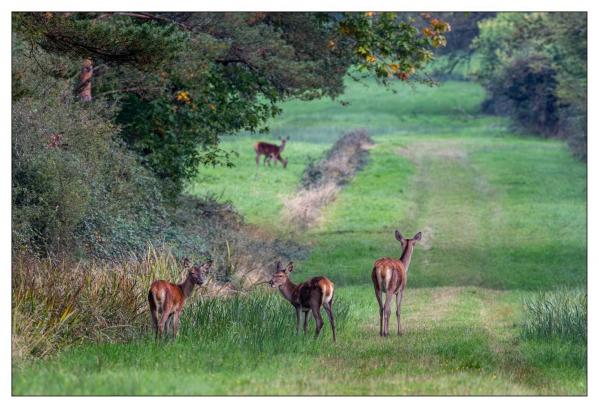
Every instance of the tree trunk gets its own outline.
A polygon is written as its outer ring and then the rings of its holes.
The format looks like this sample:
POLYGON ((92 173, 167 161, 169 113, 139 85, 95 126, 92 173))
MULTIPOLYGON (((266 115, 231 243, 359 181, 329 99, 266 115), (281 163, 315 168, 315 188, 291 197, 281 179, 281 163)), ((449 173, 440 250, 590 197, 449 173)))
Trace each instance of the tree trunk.
POLYGON ((92 90, 91 83, 93 72, 93 63, 91 58, 85 58, 83 61, 79 87, 79 96, 82 101, 92 101, 92 90))

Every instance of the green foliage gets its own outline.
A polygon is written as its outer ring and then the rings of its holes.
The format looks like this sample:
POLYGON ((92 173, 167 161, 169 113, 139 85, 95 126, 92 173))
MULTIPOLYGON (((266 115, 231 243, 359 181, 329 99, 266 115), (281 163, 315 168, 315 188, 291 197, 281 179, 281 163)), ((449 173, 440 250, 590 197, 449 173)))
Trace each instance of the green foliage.
MULTIPOLYGON (((335 310, 339 310, 338 341, 333 346, 326 316, 322 339, 293 335, 295 312, 276 292, 212 300, 200 293, 197 307, 193 300, 182 314, 181 332, 186 334, 177 341, 155 342, 149 335, 124 343, 85 344, 67 350, 52 359, 13 366, 13 394, 178 395, 496 395, 583 395, 587 393, 586 342, 563 341, 558 338, 523 339, 522 299, 538 290, 586 286, 586 185, 586 167, 572 158, 560 141, 514 136, 506 119, 480 114, 479 107, 485 93, 474 83, 452 82, 436 87, 402 87, 395 93, 350 82, 347 107, 331 101, 291 102, 282 105, 284 113, 269 124, 277 135, 292 135, 284 154, 290 157, 288 169, 256 167, 252 147, 258 136, 241 134, 223 139, 223 148, 239 150, 235 168, 210 168, 198 176, 191 192, 202 194, 210 190, 231 201, 245 218, 269 230, 280 225, 280 197, 295 192, 309 156, 320 158, 342 133, 358 126, 366 127, 376 143, 365 166, 340 193, 325 213, 325 225, 300 237, 313 247, 307 260, 295 263, 294 282, 316 275, 327 275, 335 284, 335 310), (407 234, 422 230, 425 241, 416 247, 402 306, 403 336, 378 337, 378 310, 369 275, 374 258, 399 255, 400 249, 392 231, 400 226, 407 234)), ((218 212, 211 202, 199 210, 218 212)), ((148 326, 149 315, 139 317, 148 326)))
MULTIPOLYGON (((405 81, 433 57, 431 49, 445 45, 444 33, 450 29, 447 24, 430 16, 422 33, 410 22, 403 21, 393 13, 134 13, 15 13, 12 20, 15 29, 31 47, 33 60, 38 47, 54 55, 65 55, 71 58, 92 58, 95 66, 92 82, 94 98, 106 97, 121 108, 118 118, 122 138, 131 149, 143 157, 143 164, 162 180, 164 193, 172 198, 182 190, 185 182, 198 172, 199 165, 231 164, 231 154, 218 148, 220 135, 242 130, 266 132, 265 121, 279 113, 278 103, 289 98, 312 99, 327 96, 336 97, 343 92, 343 80, 352 64, 386 84, 393 75, 405 81)), ((18 76, 13 78, 16 98, 21 92, 18 76)), ((77 75, 77 70, 71 67, 65 75, 73 80, 77 75)))
POLYGON ((22 98, 13 104, 12 163, 13 251, 26 250, 40 253, 69 254, 80 252, 109 258, 121 256, 145 246, 149 240, 153 240, 165 216, 156 182, 137 162, 133 155, 113 140, 118 130, 105 117, 99 106, 92 110, 68 100, 62 103, 60 99, 67 89, 58 86, 43 93, 49 98, 22 98))
POLYGON ((511 59, 495 77, 493 81, 487 84, 487 89, 493 97, 483 105, 483 109, 491 112, 510 115, 523 127, 532 132, 551 135, 556 133, 559 119, 558 102, 556 91, 557 85, 556 72, 548 58, 541 54, 530 54, 511 59))
MULTIPOLYGON (((269 353, 278 353, 300 351, 303 347, 302 342, 294 341, 295 333, 295 312, 293 306, 278 293, 274 291, 256 290, 250 295, 234 295, 226 298, 220 297, 212 298, 204 297, 189 307, 182 319, 180 332, 182 340, 191 341, 199 337, 204 342, 214 342, 227 349, 232 348, 243 348, 246 352, 269 353)), ((349 308, 349 303, 337 302, 335 306, 335 316, 337 324, 342 326, 347 324, 349 308)), ((323 330, 324 341, 332 341, 329 324, 325 315, 323 330)), ((314 319, 311 328, 313 332, 314 319)))
POLYGON ((16 31, 22 34, 27 42, 35 43, 48 52, 78 58, 90 58, 106 64, 131 64, 151 69, 155 69, 175 56, 185 44, 186 33, 181 31, 173 24, 159 24, 154 21, 140 21, 128 16, 114 15, 107 13, 25 13, 19 12, 13 14, 13 26, 16 31))
POLYGON ((473 47, 481 57, 481 64, 478 76, 487 89, 490 97, 485 106, 488 110, 510 115, 523 128, 547 135, 558 135, 567 140, 574 154, 581 159, 586 159, 586 83, 587 68, 586 34, 587 30, 586 13, 500 13, 494 18, 479 22, 480 34, 473 42, 473 47))
POLYGON ((545 339, 556 337, 577 342, 586 342, 587 336, 587 293, 582 290, 565 289, 560 291, 546 292, 541 292, 524 300, 525 318, 522 330, 522 336, 527 339, 545 339))

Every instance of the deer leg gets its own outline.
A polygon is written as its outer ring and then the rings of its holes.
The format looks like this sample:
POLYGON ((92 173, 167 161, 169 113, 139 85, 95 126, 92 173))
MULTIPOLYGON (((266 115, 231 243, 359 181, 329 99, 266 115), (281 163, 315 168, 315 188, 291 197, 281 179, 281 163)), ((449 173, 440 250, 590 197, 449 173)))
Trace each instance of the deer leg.
POLYGON ((383 337, 383 312, 384 308, 383 307, 383 303, 381 297, 381 291, 376 288, 375 289, 375 293, 376 297, 379 307, 380 324, 380 328, 379 335, 383 337))
POLYGON ((392 299, 392 295, 391 295, 388 290, 386 293, 383 314, 384 316, 383 321, 384 325, 383 332, 383 336, 387 336, 388 334, 388 330, 390 315, 391 310, 390 305, 392 299))
POLYGON ((296 309, 296 335, 299 335, 300 326, 301 314, 301 306, 297 306, 296 309))
POLYGON ((308 320, 309 316, 308 315, 309 311, 305 311, 304 314, 304 322, 303 327, 304 331, 304 335, 306 335, 307 331, 308 324, 308 320))
POLYGON ((325 302, 323 305, 327 314, 328 315, 332 330, 333 337, 333 341, 335 344, 336 340, 336 334, 335 323, 332 308, 332 298, 331 301, 328 303, 325 302))
POLYGON ((167 332, 166 334, 168 334, 167 325, 170 314, 170 310, 167 310, 163 309, 161 318, 159 324, 159 337, 162 338, 165 334, 165 329, 167 332))
POLYGON ((255 159, 257 167, 259 167, 259 160, 260 154, 258 153, 256 153, 256 159, 255 159))
POLYGON ((179 312, 175 312, 174 316, 173 327, 173 335, 174 339, 176 339, 178 331, 179 326, 180 310, 179 312))
POLYGON ((154 301, 151 291, 148 295, 150 311, 151 314, 152 326, 155 333, 155 339, 157 339, 158 335, 158 322, 157 307, 154 301))
POLYGON ((396 313, 397 317, 397 326, 398 324, 397 333, 398 335, 402 335, 400 320, 401 312, 401 304, 403 296, 403 289, 400 289, 397 294, 396 297, 396 301, 397 309, 396 313))
POLYGON ((316 321, 316 328, 315 337, 316 339, 319 335, 323 325, 323 322, 320 311, 320 307, 321 306, 316 303, 312 303, 311 305, 311 309, 314 317, 316 321))
POLYGON ((174 318, 174 312, 171 312, 167 320, 165 331, 166 333, 166 337, 168 337, 169 331, 172 333, 174 332, 173 322, 174 318))

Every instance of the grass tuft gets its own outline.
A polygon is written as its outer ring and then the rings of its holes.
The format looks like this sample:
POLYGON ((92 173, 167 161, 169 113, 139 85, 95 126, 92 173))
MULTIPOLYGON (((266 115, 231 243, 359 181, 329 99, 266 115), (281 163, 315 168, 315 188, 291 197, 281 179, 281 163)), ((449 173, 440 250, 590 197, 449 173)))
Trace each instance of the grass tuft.
MULTIPOLYGON (((276 292, 269 290, 256 290, 250 293, 240 294, 227 297, 203 297, 188 307, 182 315, 180 337, 181 341, 199 339, 203 342, 209 342, 218 343, 219 347, 223 349, 241 347, 246 350, 276 352, 289 351, 298 351, 297 347, 301 347, 301 343, 293 341, 295 334, 295 312, 292 306, 276 292)), ((335 303, 334 310, 336 323, 342 328, 346 321, 349 310, 348 304, 344 301, 335 303)), ((329 323, 327 317, 323 316, 324 324, 321 334, 329 341, 331 336, 329 323)), ((309 317, 309 327, 308 338, 313 337, 315 324, 313 318, 309 317)))
POLYGON ((581 342, 586 342, 587 336, 587 292, 580 289, 570 289, 550 292, 542 292, 524 301, 526 319, 522 329, 523 337, 529 339, 554 337, 581 342))

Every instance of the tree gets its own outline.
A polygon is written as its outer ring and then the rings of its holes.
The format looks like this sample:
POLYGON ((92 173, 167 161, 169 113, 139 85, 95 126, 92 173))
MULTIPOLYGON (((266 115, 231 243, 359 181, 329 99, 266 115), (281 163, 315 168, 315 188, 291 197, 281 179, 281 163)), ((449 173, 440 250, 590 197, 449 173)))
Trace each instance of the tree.
POLYGON ((266 131, 265 122, 280 112, 278 103, 291 98, 309 99, 339 96, 343 91, 343 80, 348 74, 357 79, 373 74, 381 84, 386 84, 393 79, 419 80, 413 75, 433 57, 432 49, 446 45, 444 34, 450 30, 448 23, 424 14, 421 30, 395 13, 116 13, 14 13, 14 27, 33 48, 69 57, 75 61, 93 61, 94 67, 88 80, 82 80, 94 97, 111 101, 121 107, 115 121, 122 126, 121 137, 133 151, 142 156, 144 164, 163 180, 164 190, 174 196, 181 191, 185 181, 196 172, 200 164, 230 164, 230 153, 218 149, 221 135, 241 130, 266 131))
POLYGON ((558 135, 566 139, 575 155, 582 159, 586 158, 587 41, 587 28, 586 13, 499 13, 496 17, 479 23, 480 33, 473 43, 473 47, 482 59, 478 78, 489 91, 489 99, 486 104, 497 112, 510 115, 524 128, 549 136, 558 135))

